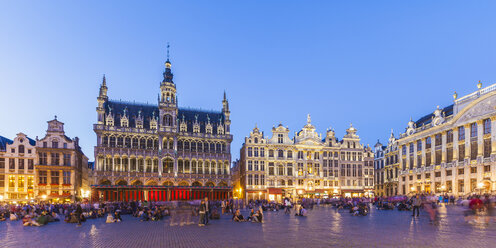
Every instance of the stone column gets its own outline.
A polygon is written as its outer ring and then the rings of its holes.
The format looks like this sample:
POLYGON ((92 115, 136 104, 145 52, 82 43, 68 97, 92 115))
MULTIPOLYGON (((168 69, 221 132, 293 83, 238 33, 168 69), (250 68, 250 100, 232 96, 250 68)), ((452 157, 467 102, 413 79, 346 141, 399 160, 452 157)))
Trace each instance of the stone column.
MULTIPOLYGON (((458 128, 454 128, 453 131, 453 160, 451 161, 458 161, 458 156, 459 152, 458 145, 458 141, 459 137, 458 128)), ((454 186, 453 188, 455 188, 454 186)))
MULTIPOLYGON (((435 146, 436 148, 435 139, 435 135, 431 135, 433 136, 430 136, 431 140, 431 151, 429 155, 430 157, 431 155, 431 165, 435 165, 436 164, 435 157, 435 146)), ((433 179, 432 177, 431 179, 433 179)))
MULTIPOLYGON (((491 155, 496 155, 496 116, 492 116, 491 119, 491 155)), ((493 168, 491 168, 491 171, 493 171, 493 168)))
POLYGON ((470 124, 466 124, 464 125, 465 133, 465 159, 470 159, 471 150, 470 147, 470 133, 471 135, 470 128, 470 124))
POLYGON ((417 159, 417 152, 418 152, 417 148, 417 144, 415 140, 413 141, 412 142, 414 147, 413 156, 414 160, 413 163, 413 167, 415 168, 419 167, 417 159))
POLYGON ((483 120, 477 120, 477 140, 478 148, 477 157, 482 157, 483 155, 483 148, 484 150, 483 143, 483 120))
POLYGON ((447 131, 443 131, 442 134, 442 156, 441 163, 451 162, 452 161, 447 161, 447 153, 446 155, 447 149, 447 131))
POLYGON ((422 147, 421 155, 422 157, 422 166, 424 167, 426 163, 426 139, 424 138, 421 139, 422 147))

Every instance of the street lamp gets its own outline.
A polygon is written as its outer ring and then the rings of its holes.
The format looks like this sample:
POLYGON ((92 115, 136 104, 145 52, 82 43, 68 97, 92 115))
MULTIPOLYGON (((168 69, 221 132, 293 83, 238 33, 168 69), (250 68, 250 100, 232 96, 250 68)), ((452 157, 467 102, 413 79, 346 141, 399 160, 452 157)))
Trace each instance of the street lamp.
POLYGON ((479 184, 478 182, 478 186, 480 193, 479 192, 480 196, 482 194, 482 190, 484 186, 484 185, 481 181, 479 184))

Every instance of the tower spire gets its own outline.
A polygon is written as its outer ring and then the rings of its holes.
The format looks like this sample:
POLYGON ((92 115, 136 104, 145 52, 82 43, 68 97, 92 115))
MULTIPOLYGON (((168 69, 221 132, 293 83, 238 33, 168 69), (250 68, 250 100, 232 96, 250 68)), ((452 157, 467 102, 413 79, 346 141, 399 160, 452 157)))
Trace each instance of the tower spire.
POLYGON ((170 46, 168 42, 167 45, 167 59, 165 63, 165 70, 163 74, 164 78, 162 82, 165 83, 173 83, 173 75, 171 71, 171 65, 169 51, 170 46))

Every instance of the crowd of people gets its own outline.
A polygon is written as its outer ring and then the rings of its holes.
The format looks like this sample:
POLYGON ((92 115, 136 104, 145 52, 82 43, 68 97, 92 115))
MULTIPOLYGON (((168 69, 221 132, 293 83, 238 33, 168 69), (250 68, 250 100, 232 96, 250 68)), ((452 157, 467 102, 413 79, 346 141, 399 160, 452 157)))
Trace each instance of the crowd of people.
POLYGON ((195 216, 199 226, 209 225, 209 220, 220 219, 221 215, 232 215, 232 222, 247 222, 264 223, 264 212, 275 212, 284 210, 284 214, 288 215, 292 213, 296 216, 301 217, 307 216, 310 210, 319 205, 332 205, 338 211, 345 209, 353 216, 367 216, 370 211, 370 207, 375 207, 378 211, 385 210, 411 211, 413 217, 419 217, 421 210, 426 213, 432 221, 436 220, 438 213, 437 209, 439 204, 463 206, 467 209, 463 212, 467 221, 479 221, 483 215, 483 221, 488 222, 492 219, 496 220, 496 196, 485 195, 481 196, 476 195, 467 197, 456 198, 452 196, 444 195, 437 196, 420 194, 413 196, 376 197, 372 198, 363 197, 349 198, 329 198, 325 199, 311 198, 303 198, 296 200, 285 198, 280 202, 263 200, 251 200, 247 202, 237 199, 232 199, 221 201, 211 201, 207 198, 188 202, 150 202, 144 201, 91 203, 87 202, 68 204, 55 204, 44 202, 33 204, 0 205, 0 221, 22 221, 23 226, 42 226, 52 222, 63 221, 67 223, 74 223, 79 226, 88 219, 104 218, 106 223, 122 222, 122 215, 130 215, 142 221, 157 221, 170 217, 170 225, 183 224, 194 224, 195 216), (241 213, 247 209, 246 217, 241 213))

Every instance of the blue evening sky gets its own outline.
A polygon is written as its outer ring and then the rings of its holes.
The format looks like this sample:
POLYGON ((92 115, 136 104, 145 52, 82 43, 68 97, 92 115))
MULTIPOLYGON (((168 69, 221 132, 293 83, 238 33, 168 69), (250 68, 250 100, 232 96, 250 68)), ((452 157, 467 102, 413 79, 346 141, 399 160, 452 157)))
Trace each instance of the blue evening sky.
POLYGON ((282 124, 289 127, 292 134, 306 124, 306 114, 311 114, 313 123, 322 135, 332 125, 340 139, 352 121, 364 143, 373 146, 378 139, 385 142, 392 127, 396 134, 403 132, 410 117, 417 119, 434 111, 436 105, 445 106, 452 103, 452 94, 456 90, 460 96, 475 91, 478 79, 488 86, 496 81, 496 38, 496 1, 173 1, 3 1, 0 5, 0 85, 2 101, 0 135, 12 138, 20 131, 32 137, 44 136, 48 121, 55 115, 65 124, 66 134, 71 137, 78 136, 85 153, 92 161, 96 137, 91 127, 96 121, 96 99, 102 75, 106 73, 110 98, 156 103, 166 55, 166 43, 171 42, 171 60, 180 105, 220 110, 223 91, 227 91, 232 115, 232 159, 238 159, 241 145, 256 123, 268 136, 273 125, 282 124))

